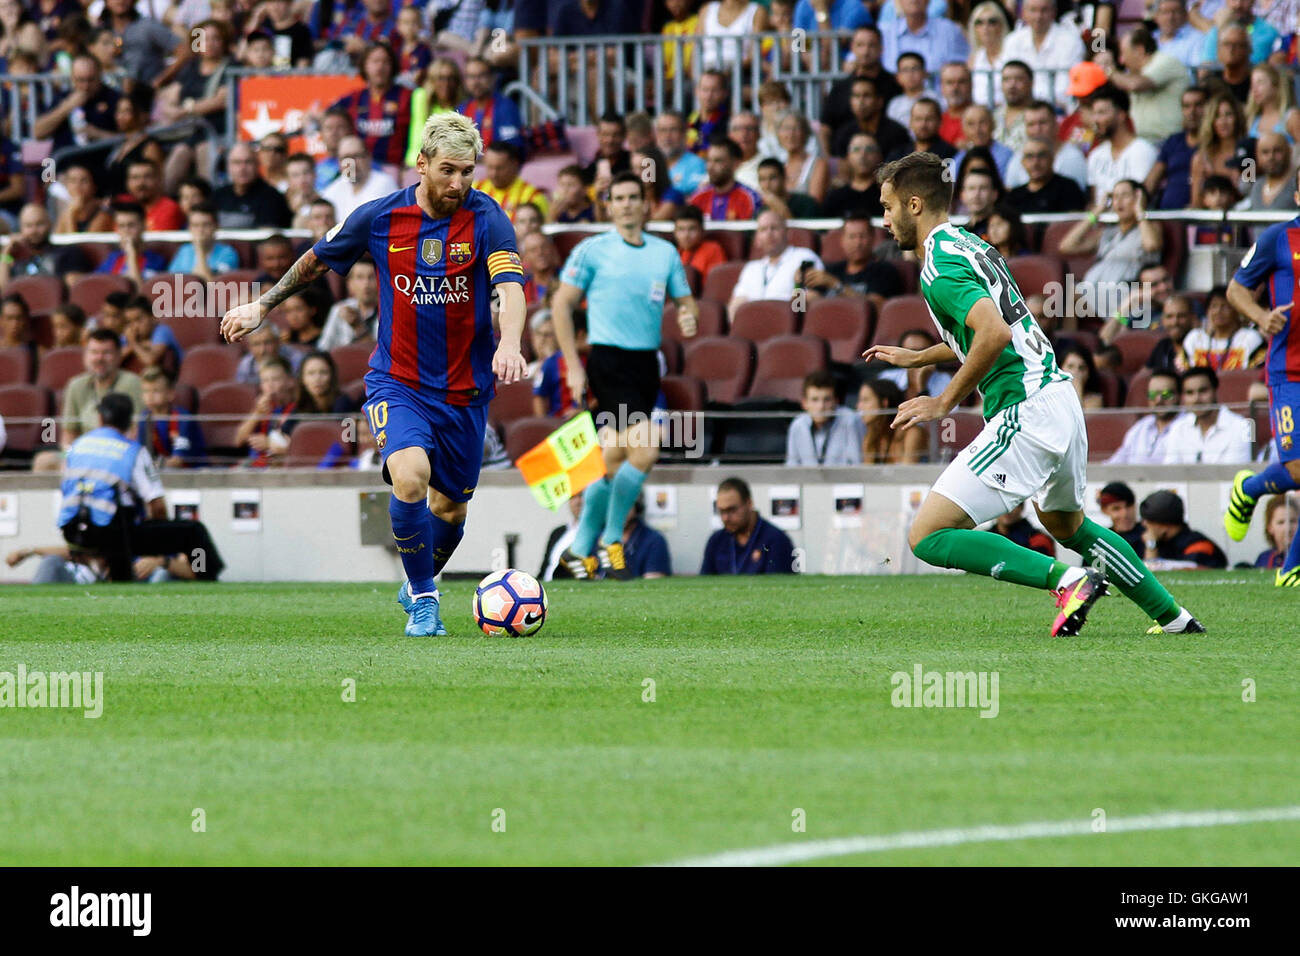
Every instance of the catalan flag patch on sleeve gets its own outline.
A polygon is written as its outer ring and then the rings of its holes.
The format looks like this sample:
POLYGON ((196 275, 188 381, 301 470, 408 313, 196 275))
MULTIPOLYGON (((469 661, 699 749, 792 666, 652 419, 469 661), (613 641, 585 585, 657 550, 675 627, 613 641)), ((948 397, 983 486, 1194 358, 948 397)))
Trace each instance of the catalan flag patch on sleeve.
POLYGON ((514 274, 523 275, 522 263, 518 254, 514 252, 499 251, 488 256, 487 264, 490 278, 494 279, 503 274, 514 274))

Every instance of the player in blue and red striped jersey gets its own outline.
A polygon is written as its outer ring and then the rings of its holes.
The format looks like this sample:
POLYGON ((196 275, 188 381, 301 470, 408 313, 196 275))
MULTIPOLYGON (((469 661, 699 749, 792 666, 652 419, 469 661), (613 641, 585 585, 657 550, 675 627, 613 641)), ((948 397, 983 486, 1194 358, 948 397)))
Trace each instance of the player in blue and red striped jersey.
POLYGON ((394 487, 389 509, 394 537, 408 578, 397 596, 409 616, 407 636, 444 635, 434 581, 463 536, 467 502, 476 488, 482 458, 487 411, 497 377, 505 384, 521 380, 527 368, 519 347, 525 318, 521 268, 512 225, 496 203, 470 186, 483 142, 471 121, 457 113, 440 113, 428 119, 417 165, 420 183, 360 206, 307 251, 274 287, 256 301, 229 311, 222 321, 222 335, 234 342, 258 327, 272 308, 331 269, 343 275, 367 251, 375 261, 379 288, 378 329, 366 381, 365 411, 383 461, 383 477, 394 487), (490 303, 494 294, 500 299, 500 345, 495 345, 490 303))
MULTIPOLYGON (((1245 469, 1235 475, 1224 525, 1230 537, 1238 541, 1245 539, 1257 501, 1266 494, 1277 494, 1300 488, 1300 437, 1295 428, 1300 419, 1300 327, 1289 312, 1295 302, 1300 281, 1300 216, 1287 222, 1274 224, 1265 230, 1244 257, 1228 288, 1228 301, 1241 315, 1255 324, 1264 335, 1270 337, 1266 365, 1271 417, 1277 460, 1258 474, 1245 469), (1256 303, 1256 293, 1267 282, 1268 308, 1256 303)), ((1300 533, 1292 540, 1282 567, 1276 571, 1276 586, 1300 587, 1300 533)), ((1295 201, 1300 205, 1300 181, 1298 177, 1295 201)))
POLYGON ((368 47, 362 60, 361 77, 368 86, 339 99, 332 107, 346 109, 351 117, 357 134, 363 138, 375 163, 399 167, 403 165, 409 136, 411 109, 411 90, 394 82, 398 72, 398 57, 386 43, 377 43, 368 47))

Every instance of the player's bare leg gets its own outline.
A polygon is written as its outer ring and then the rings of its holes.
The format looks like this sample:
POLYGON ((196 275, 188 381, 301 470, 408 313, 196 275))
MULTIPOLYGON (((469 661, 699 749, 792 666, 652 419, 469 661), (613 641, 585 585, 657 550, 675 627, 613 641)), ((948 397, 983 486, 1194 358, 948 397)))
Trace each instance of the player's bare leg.
MULTIPOLYGON (((1086 562, 1136 604, 1157 623, 1147 633, 1204 633, 1204 627, 1170 595, 1128 543, 1118 534, 1091 521, 1080 511, 1044 511, 1035 504, 1040 521, 1049 534, 1066 547, 1084 556, 1086 562)), ((1057 622, 1081 613, 1086 616, 1087 610, 1106 589, 1105 583, 1096 595, 1081 594, 1079 584, 1068 590, 1063 586, 1058 599, 1062 610, 1057 622)), ((1069 634, 1071 625, 1067 621, 1062 625, 1069 634)))
MULTIPOLYGON (((1255 508, 1260 498, 1267 494, 1285 494, 1300 487, 1300 459, 1283 463, 1275 462, 1257 474, 1248 469, 1241 470, 1234 476, 1229 505, 1224 517, 1225 528, 1230 538, 1239 542, 1246 537, 1255 508)), ((1278 587, 1300 587, 1300 533, 1292 539, 1282 567, 1276 573, 1275 582, 1278 587)))
POLYGON ((397 597, 410 616, 405 629, 406 636, 434 636, 447 634, 438 614, 439 597, 435 584, 435 536, 428 501, 430 467, 427 453, 423 448, 407 447, 389 454, 387 465, 393 489, 389 507, 394 540, 408 578, 397 597))
POLYGON ((1062 611, 1051 630, 1052 636, 1070 636, 1079 632, 1093 603, 1106 590, 1102 573, 1089 569, 1071 568, 1059 561, 1018 545, 1002 535, 974 530, 975 522, 965 509, 942 494, 932 490, 927 496, 909 533, 909 547, 918 558, 939 567, 957 568, 997 579, 1053 592, 1062 611))

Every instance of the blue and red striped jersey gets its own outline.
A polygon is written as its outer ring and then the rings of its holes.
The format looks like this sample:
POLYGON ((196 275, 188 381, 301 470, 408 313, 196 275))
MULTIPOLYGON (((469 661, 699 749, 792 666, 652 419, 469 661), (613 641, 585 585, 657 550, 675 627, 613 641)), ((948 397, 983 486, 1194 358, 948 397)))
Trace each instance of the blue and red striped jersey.
MULTIPOLYGON (((1234 276, 1237 282, 1251 291, 1267 280, 1270 308, 1298 302, 1297 283, 1300 272, 1295 266, 1300 260, 1300 216, 1287 222, 1274 224, 1266 229, 1246 254, 1234 276)), ((1287 314, 1287 321, 1281 330, 1270 338, 1266 365, 1269 386, 1300 381, 1300 326, 1293 311, 1287 314)))
POLYGON ((474 406, 489 402, 495 390, 491 365, 495 347, 491 307, 492 287, 503 282, 523 282, 523 271, 516 249, 514 228, 497 203, 473 188, 460 208, 448 218, 433 220, 416 202, 416 184, 364 204, 335 226, 312 248, 317 258, 342 275, 367 251, 376 263, 379 294, 377 341, 369 362, 370 368, 453 405, 474 406))
POLYGON ((363 137, 375 163, 403 166, 407 147, 411 113, 411 90, 404 86, 394 85, 387 90, 382 98, 375 98, 368 87, 354 92, 340 99, 334 105, 348 109, 359 136, 363 137))

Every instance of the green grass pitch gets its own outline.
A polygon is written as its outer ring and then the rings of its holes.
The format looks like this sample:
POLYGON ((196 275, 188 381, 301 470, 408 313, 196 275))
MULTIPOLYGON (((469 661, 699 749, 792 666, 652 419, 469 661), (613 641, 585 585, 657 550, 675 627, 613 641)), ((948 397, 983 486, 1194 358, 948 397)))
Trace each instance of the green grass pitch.
MULTIPOLYGON (((1044 594, 975 577, 816 577, 552 585, 549 623, 535 639, 477 637, 469 615, 471 582, 451 582, 443 597, 450 638, 407 640, 393 585, 193 585, 8 588, 0 637, 0 669, 104 671, 104 714, 97 721, 66 710, 0 709, 0 859, 9 864, 644 864, 791 842, 967 826, 1128 816, 1175 810, 1245 809, 1300 805, 1300 669, 1294 596, 1263 575, 1211 572, 1165 576, 1173 591, 1211 630, 1206 637, 1145 636, 1147 620, 1122 597, 1104 598, 1078 639, 1047 638, 1054 607, 1044 594), (988 720, 972 709, 895 708, 890 676, 920 663, 926 670, 999 672, 999 714, 988 720), (348 679, 356 681, 356 702, 343 701, 348 679), (1242 701, 1246 679, 1254 682, 1256 701, 1242 701), (806 817, 804 833, 792 830, 797 809, 806 817), (207 829, 193 832, 199 807, 207 829)), ((1300 864, 1300 821, 1239 826, 1022 840, 842 857, 828 862, 879 864, 1300 864)))

